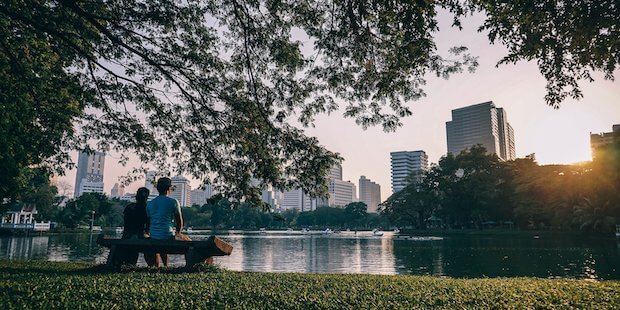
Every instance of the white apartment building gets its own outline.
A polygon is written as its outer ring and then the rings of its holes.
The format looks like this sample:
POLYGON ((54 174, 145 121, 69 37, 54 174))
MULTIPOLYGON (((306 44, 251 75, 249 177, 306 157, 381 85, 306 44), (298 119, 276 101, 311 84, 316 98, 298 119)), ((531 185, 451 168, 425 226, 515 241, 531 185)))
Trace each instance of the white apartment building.
POLYGON ((280 205, 280 210, 285 210, 296 209, 301 212, 312 211, 316 206, 315 204, 313 209, 313 199, 308 195, 301 189, 295 189, 282 192, 282 201, 280 205))
POLYGON ((345 181, 336 179, 332 179, 329 184, 329 207, 343 207, 348 204, 357 200, 356 193, 356 188, 355 184, 349 181, 345 181))
POLYGON ((381 192, 380 185, 368 179, 364 176, 361 176, 359 180, 359 200, 367 205, 367 213, 377 213, 378 206, 381 202, 381 192))
POLYGON ((428 157, 425 152, 421 150, 415 151, 404 151, 392 152, 390 153, 391 161, 391 184, 393 193, 396 193, 408 185, 408 178, 412 173, 424 171, 428 170, 429 165, 428 162, 428 157))
POLYGON ((179 203, 181 207, 191 207, 191 188, 189 179, 182 176, 176 176, 171 178, 172 182, 172 190, 169 197, 176 199, 179 203))
POLYGON ((485 147, 487 152, 496 154, 501 160, 512 160, 516 158, 515 142, 514 137, 514 130, 507 120, 507 115, 505 110, 501 108, 497 108, 492 101, 482 103, 452 110, 452 120, 446 123, 446 128, 448 152, 457 155, 462 151, 475 145, 479 144, 485 147))
POLYGON ((91 192, 104 193, 104 189, 103 176, 105 164, 105 153, 101 152, 95 152, 91 154, 84 152, 79 152, 74 195, 75 199, 85 193, 91 192))

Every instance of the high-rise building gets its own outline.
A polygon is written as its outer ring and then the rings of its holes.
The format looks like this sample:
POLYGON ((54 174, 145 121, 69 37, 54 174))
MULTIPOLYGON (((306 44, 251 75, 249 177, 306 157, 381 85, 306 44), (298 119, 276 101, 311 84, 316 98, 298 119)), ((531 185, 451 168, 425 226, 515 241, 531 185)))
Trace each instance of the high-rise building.
POLYGON ((367 205, 367 213, 377 213, 378 206, 381 202, 381 194, 380 185, 368 179, 364 176, 361 176, 359 180, 359 200, 367 205))
POLYGON ((159 194, 156 188, 157 180, 157 172, 155 171, 147 171, 145 174, 145 183, 144 187, 148 189, 149 190, 149 194, 148 201, 149 201, 157 197, 159 194))
POLYGON ((205 204, 206 203, 205 192, 204 190, 200 189, 193 189, 195 190, 191 190, 191 205, 196 205, 201 206, 205 204))
POLYGON ((329 184, 329 206, 334 207, 343 207, 352 202, 357 200, 356 193, 356 188, 355 184, 349 181, 345 181, 336 179, 332 179, 329 184))
POLYGON ((341 180, 343 179, 342 166, 340 163, 337 163, 332 166, 329 171, 328 178, 329 178, 333 180, 341 180))
POLYGON ((285 210, 296 209, 302 212, 310 211, 314 210, 312 200, 309 195, 308 195, 301 189, 293 189, 295 190, 284 191, 282 197, 282 201, 280 205, 281 210, 285 210))
POLYGON ((614 141, 614 136, 620 136, 620 124, 616 124, 612 126, 612 132, 598 133, 590 133, 590 140, 592 155, 592 159, 596 158, 597 154, 601 149, 610 144, 614 141))
POLYGON ((462 151, 475 145, 479 144, 485 147, 487 152, 496 154, 501 160, 512 160, 516 158, 515 142, 513 129, 507 120, 507 115, 504 109, 500 108, 496 108, 493 101, 487 102, 452 110, 452 120, 445 123, 446 127, 448 152, 457 155, 462 151))
POLYGON ((103 193, 104 189, 103 176, 105 160, 105 153, 101 152, 95 152, 91 154, 84 152, 80 152, 78 156, 78 161, 74 197, 80 197, 83 193, 92 192, 103 193))
POLYGON ((336 162, 330 169, 328 176, 328 183, 329 197, 326 202, 325 199, 316 199, 316 205, 325 205, 325 203, 332 207, 342 207, 352 202, 357 200, 357 193, 356 186, 352 182, 343 180, 343 174, 342 165, 336 162))
POLYGON ((115 198, 119 198, 125 195, 125 189, 123 185, 116 182, 111 190, 111 196, 109 197, 115 198))
POLYGON ((340 207, 357 200, 357 193, 355 184, 349 181, 342 181, 342 167, 339 163, 335 163, 329 170, 327 177, 329 196, 328 198, 312 198, 305 192, 301 189, 296 189, 288 191, 284 191, 281 196, 282 196, 281 201, 279 206, 281 210, 293 209, 297 209, 303 212, 315 210, 317 207, 328 206, 340 206, 340 207))
POLYGON ((428 157, 426 153, 420 149, 416 151, 404 151, 392 152, 390 153, 391 159, 391 183, 393 194, 403 189, 408 184, 410 175, 414 173, 428 170, 428 157))
POLYGON ((281 203, 280 192, 276 190, 270 185, 266 189, 262 190, 261 195, 261 200, 267 204, 270 205, 272 210, 279 210, 281 207, 281 203))
POLYGON ((192 190, 191 191, 191 204, 193 205, 195 204, 201 206, 207 203, 207 199, 211 198, 214 194, 214 190, 212 185, 211 184, 207 184, 202 187, 192 190))
POLYGON ((176 199, 179 203, 181 207, 191 207, 191 188, 189 179, 182 176, 176 176, 171 178, 172 184, 172 190, 169 197, 176 199))

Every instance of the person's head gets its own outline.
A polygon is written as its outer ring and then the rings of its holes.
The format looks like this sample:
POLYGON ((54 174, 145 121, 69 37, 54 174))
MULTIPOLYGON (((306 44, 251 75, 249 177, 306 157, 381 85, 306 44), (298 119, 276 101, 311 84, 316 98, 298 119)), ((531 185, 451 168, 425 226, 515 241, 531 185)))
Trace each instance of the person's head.
POLYGON ((149 189, 148 189, 144 187, 140 187, 137 191, 136 196, 136 201, 139 202, 146 203, 146 202, 148 199, 150 193, 149 189))
POLYGON ((172 182, 170 178, 164 177, 158 179, 156 187, 160 195, 168 195, 172 186, 172 182))

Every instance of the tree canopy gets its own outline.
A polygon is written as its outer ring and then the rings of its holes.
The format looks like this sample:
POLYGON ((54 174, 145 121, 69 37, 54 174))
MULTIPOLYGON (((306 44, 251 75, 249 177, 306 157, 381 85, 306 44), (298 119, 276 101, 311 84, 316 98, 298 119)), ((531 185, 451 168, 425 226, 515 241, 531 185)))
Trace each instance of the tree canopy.
MULTIPOLYGON (((392 131, 401 124, 400 119, 412 114, 407 102, 426 96, 423 87, 428 73, 446 78, 455 73, 474 69, 478 62, 463 46, 455 46, 447 53, 437 50, 433 37, 438 30, 437 13, 440 8, 454 15, 454 26, 460 26, 460 19, 478 11, 487 15, 480 29, 488 32, 490 41, 506 45, 510 53, 500 63, 535 60, 547 82, 547 103, 557 107, 566 96, 581 98, 578 80, 592 80, 591 72, 600 71, 610 80, 619 61, 619 9, 615 1, 513 1, 453 0, 429 1, 331 0, 320 1, 174 0, 91 1, 69 0, 7 0, 0 2, 0 146, 1 198, 15 198, 16 189, 10 185, 28 167, 41 166, 61 173, 70 161, 69 151, 93 148, 120 152, 124 163, 129 153, 136 154, 143 163, 155 164, 159 170, 185 174, 225 187, 221 189, 237 199, 252 190, 251 177, 281 189, 301 187, 313 193, 325 194, 327 190, 324 174, 339 157, 295 125, 312 126, 316 115, 335 111, 344 104, 344 115, 364 127, 378 125, 392 131)), ((134 176, 143 173, 142 167, 137 167, 134 176)))

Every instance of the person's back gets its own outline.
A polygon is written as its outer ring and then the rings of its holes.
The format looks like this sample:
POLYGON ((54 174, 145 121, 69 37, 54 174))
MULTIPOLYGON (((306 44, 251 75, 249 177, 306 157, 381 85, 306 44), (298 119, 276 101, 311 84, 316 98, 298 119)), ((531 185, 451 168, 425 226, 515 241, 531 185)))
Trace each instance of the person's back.
POLYGON ((126 239, 135 237, 142 238, 146 232, 145 228, 147 220, 146 209, 146 202, 144 203, 132 203, 126 206, 124 210, 124 223, 123 238, 126 239))
MULTIPOLYGON (((125 239, 132 239, 136 238, 140 239, 145 238, 145 234, 147 229, 147 216, 146 211, 147 201, 150 191, 146 188, 143 187, 138 189, 136 196, 136 203, 131 203, 124 208, 124 228, 122 238, 125 239)), ((126 249, 123 254, 122 264, 136 265, 139 254, 137 250, 130 249, 126 249)), ((146 263, 150 266, 154 265, 155 258, 155 254, 144 253, 146 263)))
POLYGON ((146 232, 147 218, 146 210, 147 200, 150 192, 147 188, 141 187, 136 193, 136 202, 126 206, 124 210, 124 229, 122 238, 126 239, 131 238, 143 238, 146 232))
POLYGON ((148 203, 147 210, 147 215, 150 219, 150 229, 149 233, 151 239, 167 240, 171 238, 175 235, 175 225, 173 221, 175 218, 175 214, 180 214, 180 207, 178 201, 165 195, 159 195, 148 203))

